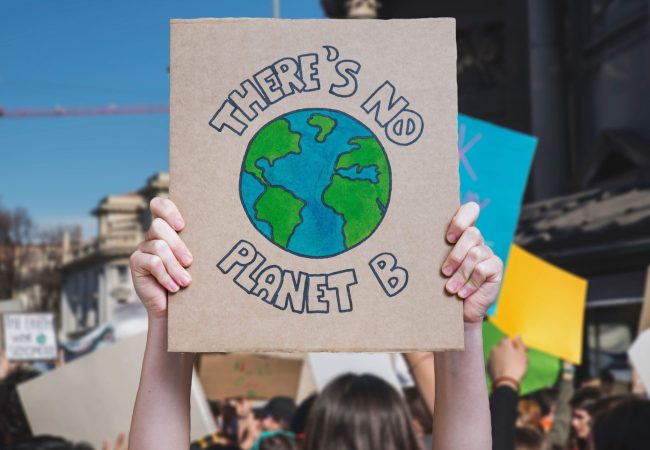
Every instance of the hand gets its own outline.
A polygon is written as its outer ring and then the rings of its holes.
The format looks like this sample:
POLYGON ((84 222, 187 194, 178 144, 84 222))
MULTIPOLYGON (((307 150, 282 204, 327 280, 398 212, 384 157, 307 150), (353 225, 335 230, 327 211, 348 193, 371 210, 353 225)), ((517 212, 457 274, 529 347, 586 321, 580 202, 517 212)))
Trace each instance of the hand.
POLYGON ((528 360, 526 348, 520 337, 513 339, 505 337, 498 345, 491 350, 490 356, 488 362, 489 369, 492 380, 496 380, 500 378, 506 378, 514 380, 519 384, 526 373, 528 365, 528 360))
MULTIPOLYGON (((124 433, 120 433, 117 438, 115 443, 114 450, 129 450, 127 449, 128 439, 127 441, 126 436, 124 433)), ((103 450, 111 450, 111 446, 109 441, 105 440, 102 446, 103 450)))
POLYGON ((182 287, 187 287, 192 279, 186 269, 192 262, 192 256, 178 234, 184 227, 184 221, 179 211, 171 200, 155 197, 150 204, 150 208, 153 220, 144 240, 130 258, 130 266, 135 290, 151 317, 167 317, 167 292, 176 292, 182 287))
POLYGON ((474 225, 478 218, 480 211, 479 205, 473 201, 461 206, 452 220, 446 235, 447 240, 454 245, 442 267, 442 273, 449 278, 445 287, 448 293, 455 294, 464 301, 464 323, 480 323, 499 292, 499 288, 502 278, 503 263, 485 243, 480 231, 474 225))

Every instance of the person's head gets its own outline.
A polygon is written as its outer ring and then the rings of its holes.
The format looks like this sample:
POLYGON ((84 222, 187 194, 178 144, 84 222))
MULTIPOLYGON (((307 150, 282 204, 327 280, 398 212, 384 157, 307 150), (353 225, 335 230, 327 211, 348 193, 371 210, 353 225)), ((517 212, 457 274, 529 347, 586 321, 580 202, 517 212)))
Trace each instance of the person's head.
POLYGON ((614 402, 608 407, 596 413, 593 420, 592 445, 593 450, 640 450, 647 449, 650 442, 650 400, 632 397, 614 402))
POLYGON ((312 395, 303 400, 296 410, 293 417, 290 428, 292 432, 296 435, 298 439, 302 439, 304 437, 306 426, 310 412, 317 397, 317 394, 312 394, 312 395))
POLYGON ((613 392, 615 384, 615 379, 611 371, 607 369, 602 369, 599 374, 600 386, 601 391, 606 395, 611 395, 613 392))
POLYGON ((543 416, 543 409, 538 399, 532 396, 526 396, 519 399, 517 407, 518 411, 518 417, 516 422, 517 426, 522 427, 533 428, 537 430, 541 429, 541 420, 543 416))
POLYGON ((396 390, 383 380, 373 375, 359 375, 347 374, 337 378, 326 386, 316 400, 309 415, 303 450, 372 450, 376 449, 391 450, 418 450, 420 446, 412 425, 412 420, 405 403, 396 390))
POLYGON ((517 427, 515 430, 515 450, 544 450, 547 448, 547 444, 544 435, 537 431, 530 428, 522 427, 517 427))
POLYGON ((241 419, 246 418, 253 414, 253 405, 250 399, 243 397, 235 399, 235 410, 237 417, 241 419))
POLYGON ((0 384, 0 447, 11 443, 29 438, 32 436, 29 425, 18 396, 17 385, 35 377, 39 374, 35 371, 24 369, 17 369, 4 379, 0 384))
POLYGON ((596 403, 601 399, 602 395, 601 391, 599 389, 591 387, 587 387, 581 389, 575 393, 570 402, 570 405, 572 409, 572 419, 571 423, 576 436, 581 439, 585 439, 588 437, 591 430, 591 425, 592 417, 596 403))
POLYGON ((259 444, 259 450, 298 450, 298 446, 295 439, 292 435, 285 433, 275 433, 275 434, 262 438, 259 444))
POLYGON ((260 413, 260 423, 263 430, 267 431, 288 430, 290 426, 296 407, 294 402, 291 398, 279 396, 277 397, 273 397, 262 409, 260 413))
POLYGON ((94 450, 91 446, 83 443, 75 444, 59 437, 47 436, 38 436, 25 439, 3 448, 6 450, 94 450))

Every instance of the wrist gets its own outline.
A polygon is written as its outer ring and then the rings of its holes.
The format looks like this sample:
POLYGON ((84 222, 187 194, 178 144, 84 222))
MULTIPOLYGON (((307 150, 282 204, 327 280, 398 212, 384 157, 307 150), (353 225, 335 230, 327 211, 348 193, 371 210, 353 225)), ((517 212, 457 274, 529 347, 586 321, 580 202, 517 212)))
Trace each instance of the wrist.
POLYGON ((508 376, 501 376, 495 378, 492 383, 492 391, 493 391, 502 386, 506 386, 512 389, 518 393, 520 389, 520 384, 518 380, 512 377, 508 376))

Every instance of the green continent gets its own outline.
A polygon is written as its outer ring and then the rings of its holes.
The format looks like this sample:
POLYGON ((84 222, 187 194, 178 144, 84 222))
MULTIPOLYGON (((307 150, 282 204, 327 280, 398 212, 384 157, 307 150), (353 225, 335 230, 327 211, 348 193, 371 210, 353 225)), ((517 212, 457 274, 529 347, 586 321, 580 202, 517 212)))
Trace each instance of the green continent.
POLYGON ((315 113, 309 119, 307 123, 312 126, 319 128, 319 132, 316 136, 316 141, 321 143, 325 141, 326 137, 332 132, 336 124, 336 120, 324 115, 315 113))
MULTIPOLYGON (((376 193, 376 198, 380 201, 383 208, 385 208, 388 202, 390 191, 390 175, 387 161, 381 145, 375 137, 358 137, 350 140, 349 143, 356 146, 351 150, 340 155, 336 163, 335 170, 352 168, 356 166, 358 174, 365 166, 375 166, 377 173, 377 184, 370 183, 374 186, 376 193)), ((374 200, 372 203, 377 204, 374 200)))
POLYGON ((346 248, 352 247, 367 238, 374 230, 382 218, 383 213, 378 204, 377 185, 368 180, 352 180, 338 175, 334 175, 330 184, 324 192, 323 199, 325 204, 333 209, 344 218, 343 232, 346 248))
POLYGON ((264 192, 255 203, 256 219, 267 222, 271 226, 272 234, 272 240, 281 247, 286 248, 289 240, 295 229, 302 221, 300 214, 306 203, 283 188, 267 185, 264 192))
POLYGON ((256 165, 259 159, 264 158, 268 160, 270 165, 273 165, 274 161, 285 156, 290 153, 295 153, 297 154, 301 152, 300 141, 300 134, 291 131, 288 120, 280 118, 273 121, 262 128, 251 143, 248 150, 245 160, 245 170, 256 177, 263 185, 269 185, 263 176, 263 170, 256 165))

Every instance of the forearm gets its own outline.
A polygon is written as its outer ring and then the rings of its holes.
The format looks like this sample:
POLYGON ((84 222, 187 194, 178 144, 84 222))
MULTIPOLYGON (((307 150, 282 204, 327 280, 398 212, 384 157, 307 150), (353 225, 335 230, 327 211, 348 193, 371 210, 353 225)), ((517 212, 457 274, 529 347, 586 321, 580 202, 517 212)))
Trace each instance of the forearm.
POLYGON ((491 425, 483 354, 482 331, 482 324, 465 324, 465 352, 441 352, 435 354, 435 379, 436 385, 433 433, 433 450, 463 449, 468 450, 485 450, 491 448, 491 425))
POLYGON ((194 359, 194 353, 167 353, 167 318, 150 318, 147 339, 138 392, 133 413, 129 438, 129 450, 167 449, 174 450, 190 447, 190 401, 192 370, 194 359))
POLYGON ((405 353, 404 356, 410 371, 411 375, 430 414, 433 416, 435 397, 435 379, 434 358, 432 352, 412 352, 410 353, 405 353))

